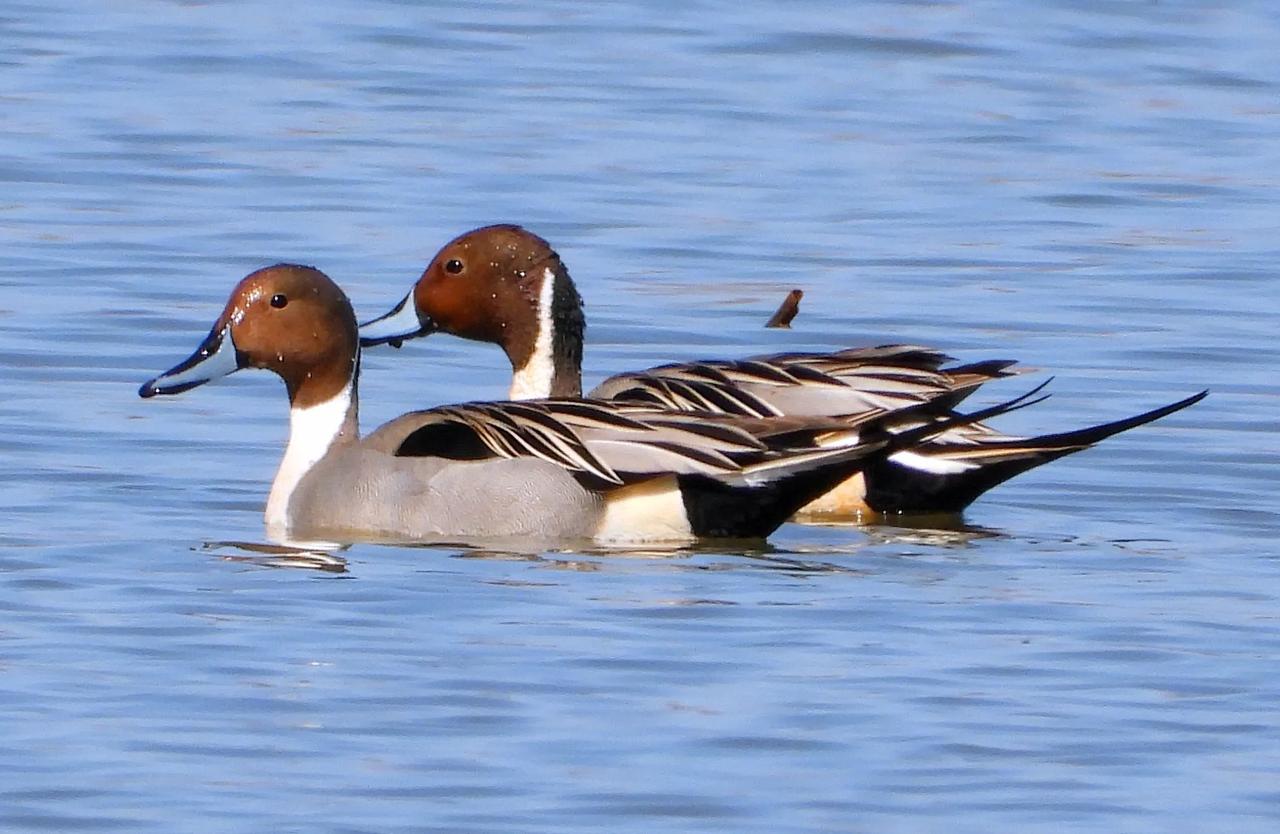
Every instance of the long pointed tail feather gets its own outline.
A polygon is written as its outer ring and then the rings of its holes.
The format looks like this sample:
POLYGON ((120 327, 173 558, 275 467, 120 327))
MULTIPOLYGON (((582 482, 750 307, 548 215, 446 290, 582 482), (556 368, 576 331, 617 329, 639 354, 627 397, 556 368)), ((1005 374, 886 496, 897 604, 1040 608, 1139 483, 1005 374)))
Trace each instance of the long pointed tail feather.
POLYGON ((879 437, 847 446, 837 446, 800 454, 788 454, 777 460, 747 468, 741 477, 682 475, 678 478, 687 514, 695 534, 700 536, 765 537, 802 507, 860 470, 882 463, 893 451, 909 447, 949 429, 1026 407, 1043 401, 1047 395, 1037 396, 1047 381, 1023 395, 996 405, 967 414, 959 414, 897 434, 885 432, 879 437))
POLYGON ((1085 447, 1132 428, 1152 422, 1186 408, 1204 399, 1210 393, 1206 390, 1176 402, 1130 417, 1072 431, 1042 435, 1022 442, 1027 445, 1034 445, 1044 447, 1059 447, 1072 446, 1085 447))
POLYGON ((901 454, 878 458, 866 468, 867 503, 878 512, 960 512, 986 491, 1015 476, 1049 462, 1089 447, 1116 434, 1153 421, 1188 407, 1204 399, 1208 392, 1202 391, 1185 399, 1127 418, 1076 430, 1027 438, 985 441, 975 445, 934 448, 919 447, 901 454))

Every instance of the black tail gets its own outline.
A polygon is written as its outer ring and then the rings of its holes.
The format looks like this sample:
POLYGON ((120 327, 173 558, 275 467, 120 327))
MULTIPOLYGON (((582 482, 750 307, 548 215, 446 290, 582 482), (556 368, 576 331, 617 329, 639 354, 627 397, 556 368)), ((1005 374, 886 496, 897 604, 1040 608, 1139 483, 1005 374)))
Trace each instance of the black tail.
POLYGON ((972 466, 964 471, 948 472, 930 471, 878 456, 864 471, 867 487, 866 503, 880 513, 925 512, 960 512, 986 491, 1009 479, 1043 464, 1089 447, 1111 436, 1179 411, 1202 400, 1208 392, 1204 391, 1180 401, 1127 418, 1077 430, 1017 440, 995 440, 964 447, 956 447, 954 455, 937 457, 972 466))
POLYGON ((700 537, 765 538, 801 508, 860 471, 885 459, 887 455, 915 445, 947 430, 1013 411, 1042 401, 1045 397, 1035 397, 1047 382, 1016 398, 969 414, 958 414, 936 422, 896 434, 886 434, 879 439, 833 453, 829 461, 752 486, 726 482, 702 475, 680 475, 678 479, 685 506, 694 534, 700 537))

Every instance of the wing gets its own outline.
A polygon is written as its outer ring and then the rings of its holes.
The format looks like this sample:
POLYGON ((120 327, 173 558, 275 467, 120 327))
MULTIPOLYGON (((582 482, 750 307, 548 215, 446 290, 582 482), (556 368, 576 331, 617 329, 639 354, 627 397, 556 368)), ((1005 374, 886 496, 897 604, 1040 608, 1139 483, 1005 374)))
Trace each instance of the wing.
POLYGON ((707 420, 695 415, 658 410, 650 406, 573 399, 461 404, 411 414, 414 428, 404 433, 391 451, 398 456, 430 456, 461 460, 531 457, 549 461, 595 484, 617 486, 659 474, 700 474, 714 477, 737 471, 743 459, 762 454, 769 447, 750 432, 723 420, 707 420))
POLYGON ((949 409, 984 382, 1017 373, 1009 370, 1012 361, 999 360, 968 365, 946 370, 940 368, 950 358, 930 349, 909 345, 850 349, 833 353, 786 353, 734 361, 714 360, 665 365, 643 371, 612 376, 591 392, 591 397, 653 404, 679 410, 763 417, 784 415, 819 416, 847 415, 880 410, 887 412, 936 402, 940 413, 949 409))
POLYGON ((762 418, 674 411, 640 403, 579 399, 485 402, 446 406, 403 416, 378 430, 366 442, 401 457, 436 457, 457 460, 534 458, 549 461, 573 473, 593 488, 606 489, 661 475, 701 475, 724 481, 757 485, 828 464, 856 462, 877 451, 900 449, 953 428, 1025 405, 1032 394, 968 415, 957 415, 890 432, 877 425, 896 416, 881 409, 839 418, 787 416, 762 418))

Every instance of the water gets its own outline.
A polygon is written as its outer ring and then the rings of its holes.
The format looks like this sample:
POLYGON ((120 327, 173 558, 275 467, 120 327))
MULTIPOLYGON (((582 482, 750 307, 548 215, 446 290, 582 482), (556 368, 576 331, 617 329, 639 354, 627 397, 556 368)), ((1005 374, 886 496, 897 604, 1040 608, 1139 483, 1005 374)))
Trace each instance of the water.
MULTIPOLYGON (((0 771, 0 827, 7 831, 548 832, 577 831, 1273 831, 1280 817, 1276 364, 1277 17, 1267 3, 872 3, 330 3, 8 4, 0 15, 0 323, 0 771), (910 340, 972 359, 1008 355, 1056 375, 1051 401, 1001 420, 1010 431, 1051 431, 1122 416, 1210 387, 1214 395, 1193 409, 1026 476, 980 500, 959 529, 785 527, 761 550, 619 555, 355 546, 333 564, 304 567, 230 543, 261 540, 261 509, 287 427, 277 381, 250 374, 164 402, 138 400, 136 385, 194 349, 239 276, 278 259, 316 263, 345 285, 362 313, 382 313, 446 239, 477 224, 519 221, 556 243, 589 300, 588 377, 674 358, 910 340), (791 286, 807 292, 792 332, 759 329, 791 286)), ((365 428, 410 408, 502 391, 505 367, 497 350, 437 338, 365 360, 365 428)))

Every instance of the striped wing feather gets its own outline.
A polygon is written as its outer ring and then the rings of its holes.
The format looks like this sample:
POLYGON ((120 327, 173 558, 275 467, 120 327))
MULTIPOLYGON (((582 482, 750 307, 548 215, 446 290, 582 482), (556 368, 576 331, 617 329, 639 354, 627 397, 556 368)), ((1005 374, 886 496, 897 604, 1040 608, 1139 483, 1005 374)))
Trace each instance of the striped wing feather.
POLYGON ((953 405, 985 381, 1015 373, 1006 369, 1013 363, 1001 360, 964 366, 951 370, 940 369, 949 356, 918 346, 897 345, 852 349, 829 354, 787 353, 735 361, 717 360, 665 365, 634 373, 619 374, 606 380, 592 392, 592 397, 657 404, 677 410, 712 412, 758 417, 786 414, 821 416, 846 415, 875 410, 894 410, 936 401, 945 408, 953 405))
MULTIPOLYGON (((719 475, 739 470, 739 458, 762 454, 768 447, 750 432, 724 420, 706 420, 700 416, 656 410, 650 406, 581 400, 549 400, 541 401, 474 403, 450 406, 414 413, 418 428, 406 434, 394 451, 399 456, 457 457, 458 435, 441 430, 445 427, 465 429, 467 439, 480 444, 492 458, 536 457, 612 485, 626 484, 628 475, 645 476, 664 473, 719 475)), ((475 453, 468 451, 466 459, 475 459, 475 453)))

